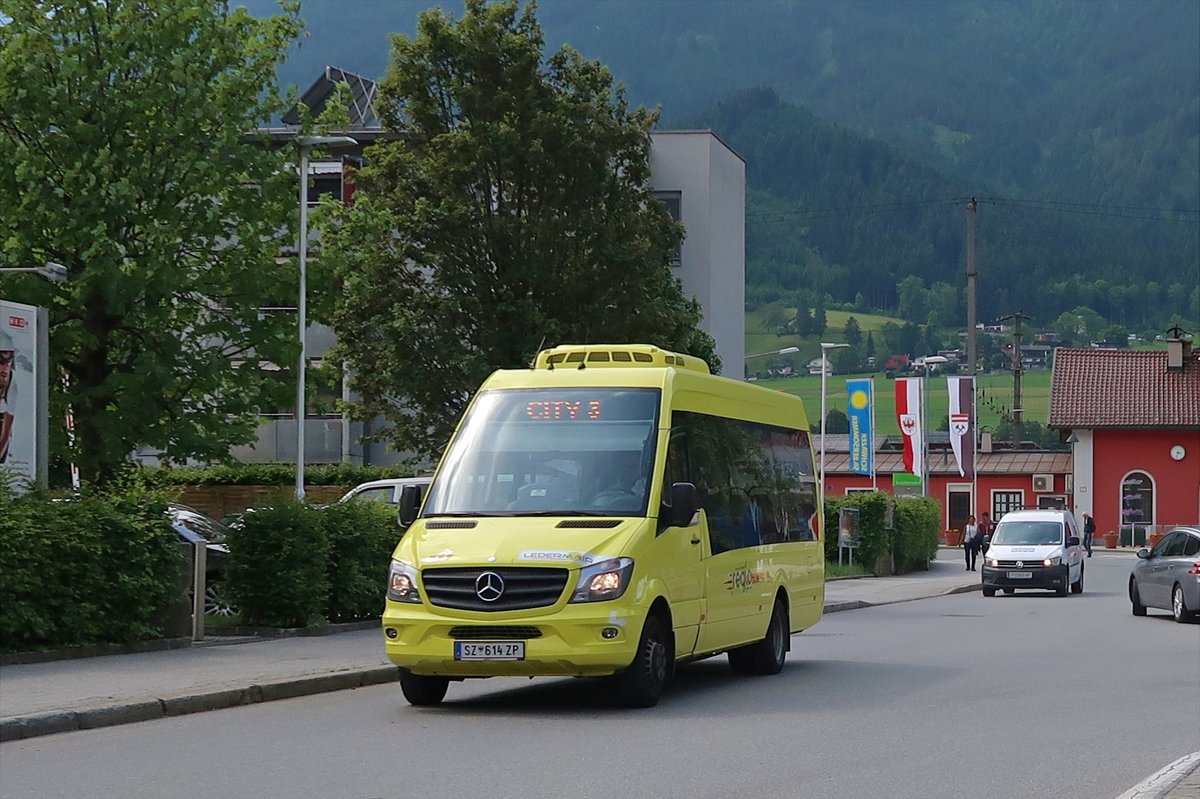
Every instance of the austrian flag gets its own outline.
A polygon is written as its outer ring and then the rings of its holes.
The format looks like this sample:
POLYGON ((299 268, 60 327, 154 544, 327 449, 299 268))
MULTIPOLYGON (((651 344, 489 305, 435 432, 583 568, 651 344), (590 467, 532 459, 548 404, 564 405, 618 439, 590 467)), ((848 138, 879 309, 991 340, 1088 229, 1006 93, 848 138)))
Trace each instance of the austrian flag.
POLYGON ((923 475, 923 437, 920 406, 922 378, 897 378, 895 382, 897 420, 902 435, 904 446, 903 459, 905 470, 911 474, 919 476, 923 475))

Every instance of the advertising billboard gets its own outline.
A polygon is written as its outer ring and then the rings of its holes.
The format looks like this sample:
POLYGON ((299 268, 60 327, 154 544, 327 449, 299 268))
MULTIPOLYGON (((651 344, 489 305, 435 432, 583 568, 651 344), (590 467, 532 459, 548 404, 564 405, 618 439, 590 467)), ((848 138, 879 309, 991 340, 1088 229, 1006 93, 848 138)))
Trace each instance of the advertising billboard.
POLYGON ((0 468, 18 489, 43 477, 45 473, 46 367, 44 311, 34 306, 0 300, 0 468))

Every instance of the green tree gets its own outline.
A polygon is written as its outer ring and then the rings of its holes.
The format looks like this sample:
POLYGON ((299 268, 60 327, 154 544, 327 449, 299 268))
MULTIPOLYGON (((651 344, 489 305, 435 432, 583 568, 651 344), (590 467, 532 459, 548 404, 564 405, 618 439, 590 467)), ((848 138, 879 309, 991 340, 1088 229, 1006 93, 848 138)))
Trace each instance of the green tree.
POLYGON ((368 149, 369 165, 359 173, 355 207, 323 232, 323 253, 335 262, 345 290, 333 317, 340 355, 353 367, 352 385, 361 398, 355 414, 386 417, 389 436, 398 447, 432 455, 441 449, 474 388, 492 369, 526 366, 543 343, 643 341, 690 353, 716 366, 712 338, 699 331, 700 305, 687 297, 669 267, 683 233, 649 189, 649 135, 658 115, 645 109, 631 110, 607 69, 565 47, 547 58, 533 3, 468 1, 459 21, 436 9, 421 13, 415 36, 394 35, 391 65, 379 91, 380 118, 399 138, 368 149))
POLYGON ((825 430, 826 434, 844 434, 849 433, 849 423, 848 418, 845 412, 835 408, 829 410, 826 415, 825 430))
POLYGON ((862 343, 863 339, 862 331, 859 322, 854 316, 850 316, 847 320, 844 327, 844 337, 846 342, 856 347, 862 343))
POLYGON ((252 440, 260 394, 259 360, 291 358, 292 322, 285 316, 259 321, 257 307, 274 303, 292 274, 276 265, 280 232, 294 213, 294 177, 283 170, 285 156, 246 139, 246 132, 267 121, 281 106, 273 75, 300 29, 295 3, 284 4, 282 14, 262 20, 213 0, 79 0, 70 3, 20 0, 3 4, 10 21, 0 27, 0 140, 7 168, 0 169, 0 262, 17 266, 56 260, 69 268, 70 282, 54 286, 29 280, 18 290, 19 298, 51 307, 51 367, 66 376, 70 388, 55 394, 53 419, 62 420, 66 405, 73 410, 77 445, 73 457, 86 481, 106 483, 137 444, 162 449, 168 459, 226 457, 230 445, 252 440))
POLYGON ((897 287, 899 302, 898 315, 903 319, 909 322, 920 324, 927 322, 929 314, 929 291, 925 288, 924 281, 916 275, 910 275, 899 282, 897 287))

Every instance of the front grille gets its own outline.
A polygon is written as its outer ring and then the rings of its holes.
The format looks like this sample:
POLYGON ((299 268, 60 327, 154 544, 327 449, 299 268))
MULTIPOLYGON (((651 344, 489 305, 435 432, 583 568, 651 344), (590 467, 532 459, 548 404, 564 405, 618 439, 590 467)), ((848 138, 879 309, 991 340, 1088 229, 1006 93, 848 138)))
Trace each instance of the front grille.
POLYGON ((477 521, 430 521, 425 524, 426 529, 471 529, 476 527, 477 521))
POLYGON ((1018 560, 999 560, 997 568, 1005 568, 1037 569, 1044 568, 1041 559, 1037 560, 1024 560, 1020 561, 1022 565, 1018 566, 1018 560))
POLYGON ((561 521, 555 526, 558 528, 576 528, 607 529, 616 527, 622 523, 620 520, 590 519, 580 519, 578 520, 567 520, 561 521))
POLYGON ((457 640, 522 640, 533 639, 542 637, 542 632, 538 627, 528 626, 457 626, 448 631, 451 638, 457 640))
POLYGON ((420 574, 426 596, 433 605, 446 608, 483 611, 505 611, 544 607, 555 604, 562 595, 568 578, 568 570, 559 568, 515 567, 475 568, 429 568, 420 574), (477 582, 484 573, 499 576, 504 586, 495 601, 484 601, 477 592, 477 582))

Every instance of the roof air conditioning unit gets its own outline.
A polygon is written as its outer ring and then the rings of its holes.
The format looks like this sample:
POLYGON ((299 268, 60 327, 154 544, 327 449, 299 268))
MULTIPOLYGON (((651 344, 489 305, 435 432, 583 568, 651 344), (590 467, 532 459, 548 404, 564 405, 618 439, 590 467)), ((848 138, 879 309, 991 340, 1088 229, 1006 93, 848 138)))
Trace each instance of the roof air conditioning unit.
POLYGON ((1033 491, 1037 493, 1051 493, 1054 489, 1054 474, 1035 474, 1033 477, 1033 491))

